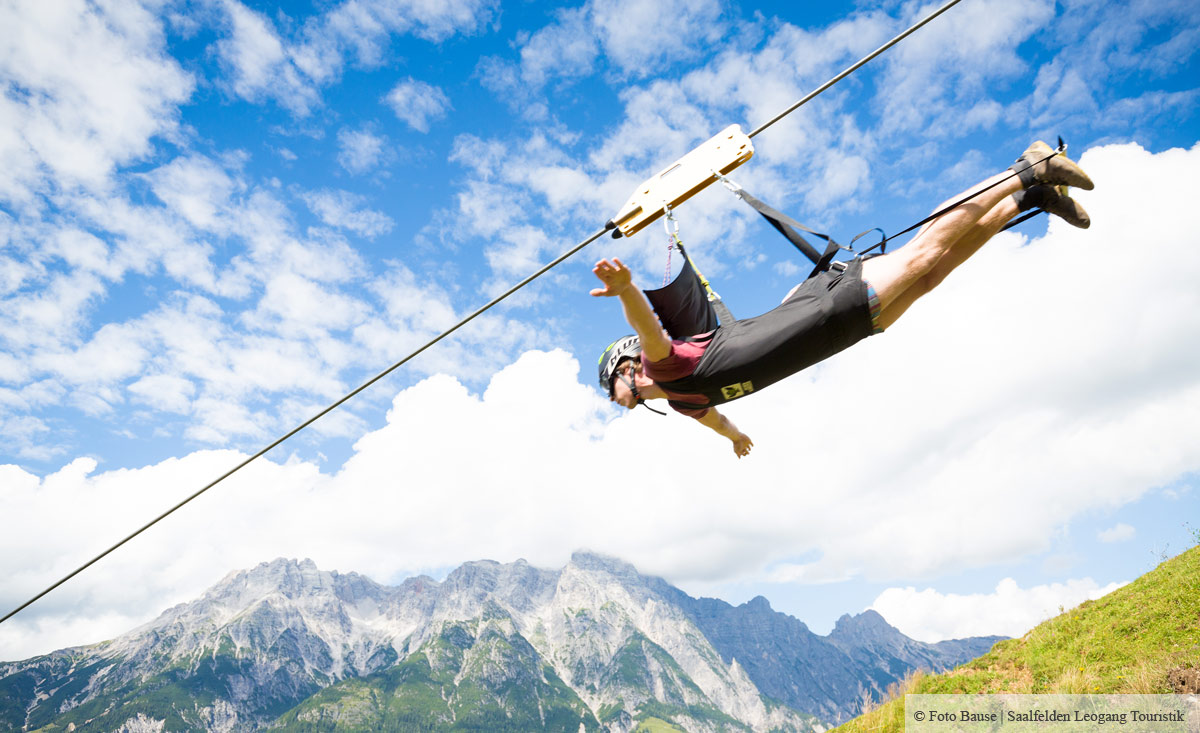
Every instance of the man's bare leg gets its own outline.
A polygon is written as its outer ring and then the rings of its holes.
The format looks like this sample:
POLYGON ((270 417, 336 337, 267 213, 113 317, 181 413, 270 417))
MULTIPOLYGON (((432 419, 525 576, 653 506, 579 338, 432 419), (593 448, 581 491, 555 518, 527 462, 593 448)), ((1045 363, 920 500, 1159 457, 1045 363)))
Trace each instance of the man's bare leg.
POLYGON ((905 246, 892 253, 863 262, 863 276, 875 289, 881 308, 877 324, 884 328, 895 322, 914 301, 940 283, 945 276, 975 252, 1018 211, 1018 203, 1010 197, 1016 193, 1028 206, 1038 206, 1067 220, 1074 225, 1086 228, 1090 222, 1082 208, 1053 187, 1073 186, 1090 191, 1095 185, 1079 166, 1041 141, 1035 141, 1005 173, 998 174, 964 192, 952 201, 970 198, 928 224, 905 246))
POLYGON ((928 290, 915 290, 912 298, 904 298, 906 291, 916 286, 936 269, 938 265, 960 242, 973 248, 956 261, 947 260, 948 268, 943 275, 963 261, 991 236, 983 236, 1006 210, 1016 212, 1016 205, 1011 203, 1011 195, 1023 189, 1021 182, 1014 176, 1005 173, 996 175, 942 204, 939 208, 981 191, 978 195, 937 218, 923 229, 907 244, 894 252, 863 261, 863 278, 872 285, 880 301, 881 308, 879 325, 886 328, 918 297, 928 290), (897 314, 888 314, 894 303, 902 306, 897 314), (1004 204, 994 217, 989 215, 1000 204, 1004 204), (988 226, 980 229, 979 224, 988 217, 988 226))
MULTIPOLYGON (((933 290, 955 269, 973 255, 1018 213, 1018 206, 1010 195, 998 203, 948 249, 929 271, 914 282, 886 307, 881 309, 877 321, 877 326, 885 330, 897 321, 917 299, 933 290)), ((874 286, 874 282, 866 274, 868 264, 880 258, 864 261, 864 278, 874 286)))

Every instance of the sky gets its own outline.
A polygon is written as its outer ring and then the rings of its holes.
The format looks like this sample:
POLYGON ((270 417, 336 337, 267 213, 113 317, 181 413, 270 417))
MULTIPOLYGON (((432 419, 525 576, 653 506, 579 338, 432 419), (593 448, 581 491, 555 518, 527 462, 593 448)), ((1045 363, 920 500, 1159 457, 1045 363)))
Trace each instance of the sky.
MULTIPOLYGON (((618 409, 596 387, 595 359, 626 327, 615 302, 588 296, 598 258, 621 256, 644 288, 660 285, 667 267, 666 235, 657 223, 630 239, 602 239, 0 626, 0 659, 13 660, 113 637, 198 594, 232 570, 287 556, 390 584, 484 558, 559 568, 580 548, 621 558, 692 593, 742 603, 759 594, 824 635, 841 615, 874 608, 906 634, 925 641, 989 634, 1018 636, 1053 613, 1117 588, 1197 542, 1200 522, 1200 212, 1193 202, 1200 165, 1198 102, 1200 10, 1191 0, 967 0, 754 140, 755 156, 732 177, 761 198, 844 243, 864 229, 898 232, 962 189, 1006 168, 1032 140, 1064 138, 1097 187, 1075 195, 1094 220, 1086 232, 1044 216, 998 236, 886 333, 722 410, 755 440, 754 453, 738 461, 727 441, 684 417, 618 409)), ((0 0, 0 608, 12 609, 575 245, 613 216, 639 183, 730 124, 751 130, 937 7, 911 0, 822 4, 604 0, 576 3, 408 0, 323 2, 0 0)), ((678 207, 680 233, 695 261, 740 318, 769 310, 809 269, 782 238, 718 185, 678 207)))

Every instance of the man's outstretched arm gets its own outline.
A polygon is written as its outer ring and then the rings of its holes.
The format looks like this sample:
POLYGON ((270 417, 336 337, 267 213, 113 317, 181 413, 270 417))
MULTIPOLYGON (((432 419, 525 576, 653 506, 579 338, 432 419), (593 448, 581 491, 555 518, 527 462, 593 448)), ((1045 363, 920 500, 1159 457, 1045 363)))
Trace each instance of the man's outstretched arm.
POLYGON ((745 434, 739 431, 735 425, 715 408, 709 408, 703 417, 697 419, 700 423, 732 441, 735 454, 740 458, 749 454, 753 444, 752 440, 745 434))
POLYGON ((648 301, 640 289, 633 285, 631 271, 618 259, 614 257, 612 264, 603 258, 592 270, 606 287, 590 290, 591 295, 601 297, 618 297, 622 305, 626 319, 638 335, 643 352, 650 361, 661 361, 671 354, 671 344, 648 301))

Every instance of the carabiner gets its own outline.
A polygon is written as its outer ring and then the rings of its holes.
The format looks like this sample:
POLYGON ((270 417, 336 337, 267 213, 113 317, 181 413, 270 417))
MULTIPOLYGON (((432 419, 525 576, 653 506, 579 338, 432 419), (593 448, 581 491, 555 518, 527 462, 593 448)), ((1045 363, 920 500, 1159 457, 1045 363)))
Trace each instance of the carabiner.
POLYGON ((670 204, 664 203, 663 209, 664 213, 664 228, 668 236, 673 242, 678 240, 678 236, 679 226, 677 221, 674 217, 670 204))
POLYGON ((719 171, 712 168, 713 175, 730 191, 740 198, 742 197, 743 190, 740 185, 728 178, 719 171))

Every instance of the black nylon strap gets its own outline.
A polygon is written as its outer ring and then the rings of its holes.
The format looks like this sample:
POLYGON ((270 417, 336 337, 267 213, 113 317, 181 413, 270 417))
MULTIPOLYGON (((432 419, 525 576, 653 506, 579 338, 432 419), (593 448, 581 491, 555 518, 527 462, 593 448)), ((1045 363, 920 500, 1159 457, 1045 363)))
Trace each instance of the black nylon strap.
POLYGON ((741 188, 737 195, 770 222, 772 226, 784 236, 815 265, 808 277, 827 270, 833 258, 841 247, 830 236, 815 231, 801 224, 785 214, 764 203, 741 188), (819 253, 813 246, 798 233, 796 229, 802 230, 827 242, 825 250, 819 253))
POLYGON ((1011 221, 1003 227, 1000 231, 1005 231, 1033 218, 1045 211, 1039 208, 1038 209, 1034 209, 1011 221))
POLYGON ((717 314, 720 325, 727 325, 732 323, 736 320, 729 309, 722 300, 711 301, 714 310, 717 314))
POLYGON ((765 218, 799 250, 816 265, 823 256, 794 229, 800 229, 831 242, 828 236, 814 231, 800 224, 786 215, 761 201, 743 189, 739 189, 738 196, 765 218))

